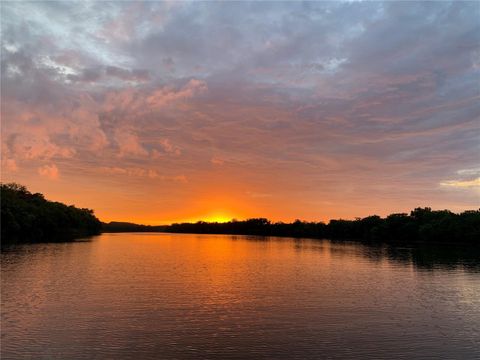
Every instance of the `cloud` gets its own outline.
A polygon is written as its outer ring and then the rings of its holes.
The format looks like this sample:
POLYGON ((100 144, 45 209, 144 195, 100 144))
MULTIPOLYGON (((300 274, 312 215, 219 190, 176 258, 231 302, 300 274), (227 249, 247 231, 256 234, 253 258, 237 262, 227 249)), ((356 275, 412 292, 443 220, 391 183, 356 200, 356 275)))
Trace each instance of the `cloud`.
POLYGON ((55 164, 51 164, 49 165, 45 165, 41 167, 38 168, 38 174, 51 180, 57 180, 59 177, 59 171, 56 165, 55 164))
POLYGON ((17 172, 19 169, 17 164, 15 160, 13 159, 6 159, 2 158, 2 164, 8 172, 17 172))
POLYGON ((215 165, 222 165, 226 162, 222 159, 217 157, 212 157, 210 160, 211 163, 215 165))
POLYGON ((108 140, 98 121, 97 106, 90 98, 78 94, 74 97, 69 94, 64 94, 56 98, 56 104, 23 102, 11 97, 5 96, 2 102, 2 118, 3 126, 2 137, 9 152, 14 158, 27 160, 42 159, 46 160, 56 158, 74 158, 80 151, 97 151, 107 146, 108 140))
POLYGON ((127 169, 122 168, 118 167, 103 167, 98 170, 101 172, 107 174, 117 175, 120 174, 126 174, 128 173, 127 169))
POLYGON ((249 197, 257 199, 265 198, 269 198, 273 196, 272 194, 268 193, 261 193, 257 192, 247 191, 246 193, 249 197))
MULTIPOLYGON (((171 206, 216 184, 226 184, 222 191, 251 199, 253 194, 276 194, 263 200, 265 212, 278 213, 285 203, 292 204, 288 211, 316 217, 329 203, 359 212, 378 205, 379 209, 423 202, 444 207, 450 204, 459 208, 471 206, 477 199, 469 195, 476 186, 480 132, 478 45, 480 41, 479 8, 475 2, 173 2, 111 3, 59 2, 9 2, 1 5, 2 168, 18 169, 14 176, 33 184, 28 169, 37 169, 42 164, 58 164, 65 178, 76 170, 77 181, 109 182, 108 186, 122 188, 126 175, 131 178, 133 192, 142 193, 142 182, 166 180, 161 189, 156 189, 171 206), (184 183, 181 193, 175 183, 184 183), (444 191, 457 187, 466 191, 444 191), (91 169, 109 168, 103 172, 91 169)), ((92 206, 105 206, 100 201, 92 206)))
POLYGON ((440 185, 444 186, 460 188, 480 188, 480 177, 470 180, 453 180, 442 182, 441 181, 440 185))
POLYGON ((118 79, 123 81, 134 82, 146 82, 151 79, 150 72, 145 69, 126 69, 115 66, 106 66, 97 68, 83 69, 80 74, 67 74, 66 77, 69 81, 76 82, 84 82, 89 83, 104 82, 111 78, 118 79))
POLYGON ((147 156, 148 152, 141 143, 138 137, 131 129, 124 128, 120 128, 115 130, 115 140, 117 144, 119 151, 117 154, 119 157, 130 156, 147 156))
POLYGON ((46 160, 57 157, 64 158, 70 158, 74 156, 75 150, 70 147, 65 147, 59 146, 52 142, 48 136, 37 136, 34 134, 30 133, 30 135, 17 133, 10 136, 10 146, 11 152, 15 154, 17 157, 29 160, 32 159, 42 159, 46 160))
POLYGON ((141 82, 150 80, 150 74, 148 70, 144 69, 137 69, 129 70, 113 66, 107 66, 105 70, 107 76, 115 77, 127 81, 134 81, 141 82))
POLYGON ((155 179, 163 181, 177 182, 182 183, 186 183, 189 181, 185 175, 165 175, 159 174, 158 170, 144 168, 134 167, 123 168, 121 167, 101 167, 97 170, 102 174, 115 175, 123 175, 133 177, 155 179))
POLYGON ((461 169, 457 171, 457 174, 462 175, 480 175, 480 168, 472 168, 470 169, 461 169))
POLYGON ((465 169, 456 170, 456 174, 460 176, 460 179, 450 180, 440 182, 440 185, 444 187, 461 188, 469 189, 480 188, 480 168, 469 168, 465 169))
POLYGON ((186 85, 177 91, 168 87, 163 87, 152 92, 146 99, 146 104, 149 108, 154 109, 158 109, 175 102, 181 100, 187 99, 192 97, 196 95, 204 93, 208 88, 206 83, 207 82, 195 79, 190 79, 186 85))
POLYGON ((158 111, 167 106, 183 100, 186 100, 200 94, 204 93, 208 88, 206 82, 195 79, 191 79, 182 87, 177 89, 171 86, 159 86, 152 89, 148 88, 140 89, 128 88, 120 90, 107 92, 104 96, 102 107, 103 111, 108 112, 136 113, 140 115, 154 111, 158 111))
POLYGON ((78 75, 74 74, 68 74, 67 77, 70 81, 76 81, 87 82, 91 83, 96 82, 101 79, 102 75, 102 73, 97 69, 84 69, 81 74, 78 75))
POLYGON ((159 142, 163 150, 167 153, 177 155, 177 156, 181 154, 181 149, 176 146, 172 145, 172 144, 169 139, 161 139, 159 142))

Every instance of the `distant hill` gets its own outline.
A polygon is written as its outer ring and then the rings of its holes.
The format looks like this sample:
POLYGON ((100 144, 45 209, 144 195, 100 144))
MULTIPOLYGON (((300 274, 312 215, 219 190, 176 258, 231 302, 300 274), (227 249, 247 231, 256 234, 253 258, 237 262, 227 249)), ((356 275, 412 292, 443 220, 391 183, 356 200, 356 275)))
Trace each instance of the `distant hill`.
POLYGON ((159 232, 167 230, 167 226, 156 226, 144 225, 127 222, 119 222, 111 221, 113 222, 106 223, 102 222, 102 232, 110 232, 108 233, 115 232, 159 232))
POLYGON ((13 183, 0 185, 1 217, 1 226, 2 246, 20 242, 39 242, 69 240, 80 237, 99 234, 101 229, 101 222, 95 217, 93 210, 66 205, 62 203, 46 200, 42 194, 29 192, 26 187, 13 183))

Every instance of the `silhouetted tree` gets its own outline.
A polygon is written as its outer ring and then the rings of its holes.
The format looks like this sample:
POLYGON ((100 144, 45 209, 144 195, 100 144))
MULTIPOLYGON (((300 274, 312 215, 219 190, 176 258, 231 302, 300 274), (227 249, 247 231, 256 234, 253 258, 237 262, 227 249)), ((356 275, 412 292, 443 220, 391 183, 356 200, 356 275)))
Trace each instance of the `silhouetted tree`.
POLYGON ((0 195, 1 207, 1 225, 2 245, 17 242, 35 242, 65 240, 83 236, 98 234, 101 229, 101 222, 93 215, 93 210, 87 209, 81 209, 56 202, 46 200, 42 194, 38 193, 31 194, 24 186, 14 183, 0 185, 1 191, 0 195))
POLYGON ((235 220, 224 223, 211 223, 200 221, 196 223, 186 223, 158 226, 149 226, 124 223, 115 223, 103 224, 103 231, 157 231, 181 233, 239 234, 250 235, 277 236, 361 240, 361 241, 394 243, 403 242, 435 242, 480 244, 480 210, 469 210, 457 215, 447 210, 434 211, 429 208, 415 208, 410 214, 402 213, 392 214, 384 218, 375 215, 353 220, 332 220, 327 224, 320 222, 308 222, 297 220, 292 223, 273 223, 264 218, 258 218, 241 221, 235 220))

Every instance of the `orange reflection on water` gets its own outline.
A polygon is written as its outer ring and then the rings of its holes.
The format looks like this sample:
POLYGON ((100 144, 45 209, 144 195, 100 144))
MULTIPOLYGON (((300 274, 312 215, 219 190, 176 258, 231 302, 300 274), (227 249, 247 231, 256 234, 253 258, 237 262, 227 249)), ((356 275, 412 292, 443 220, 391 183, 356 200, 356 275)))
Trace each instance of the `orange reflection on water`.
MULTIPOLYGON (((191 358, 194 350, 194 357, 233 358, 246 352, 253 358, 281 358, 285 355, 328 354, 348 358, 352 350, 369 351, 381 340, 389 344, 381 357, 388 357, 394 343, 400 355, 415 347, 426 348, 429 355, 448 339, 453 339, 450 344, 473 343, 475 332, 460 331, 478 324, 478 279, 461 271, 418 272, 407 262, 393 261, 384 248, 325 241, 244 236, 141 233, 102 234, 88 242, 28 245, 12 253, 2 253, 2 358, 34 358, 38 357, 89 358, 101 355, 106 358, 134 358, 140 350, 146 358, 153 358, 160 353, 167 358, 191 358), (443 296, 432 296, 432 291, 438 291, 443 296), (431 326, 432 317, 436 319, 435 328, 431 326)), ((440 350, 442 354, 452 349, 448 344, 440 350)))

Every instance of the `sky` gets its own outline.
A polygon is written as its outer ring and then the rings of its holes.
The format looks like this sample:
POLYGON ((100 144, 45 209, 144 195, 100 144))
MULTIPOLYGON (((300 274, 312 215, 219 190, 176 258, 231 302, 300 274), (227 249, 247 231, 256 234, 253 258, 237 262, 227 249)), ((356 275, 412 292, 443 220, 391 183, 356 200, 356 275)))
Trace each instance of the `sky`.
POLYGON ((1 2, 1 182, 18 182, 52 200, 94 209, 100 220, 160 224, 183 221, 241 219, 265 216, 275 221, 344 219, 409 211, 418 206, 457 211, 480 208, 480 2, 208 2, 204 1, 128 2, 1 2))

